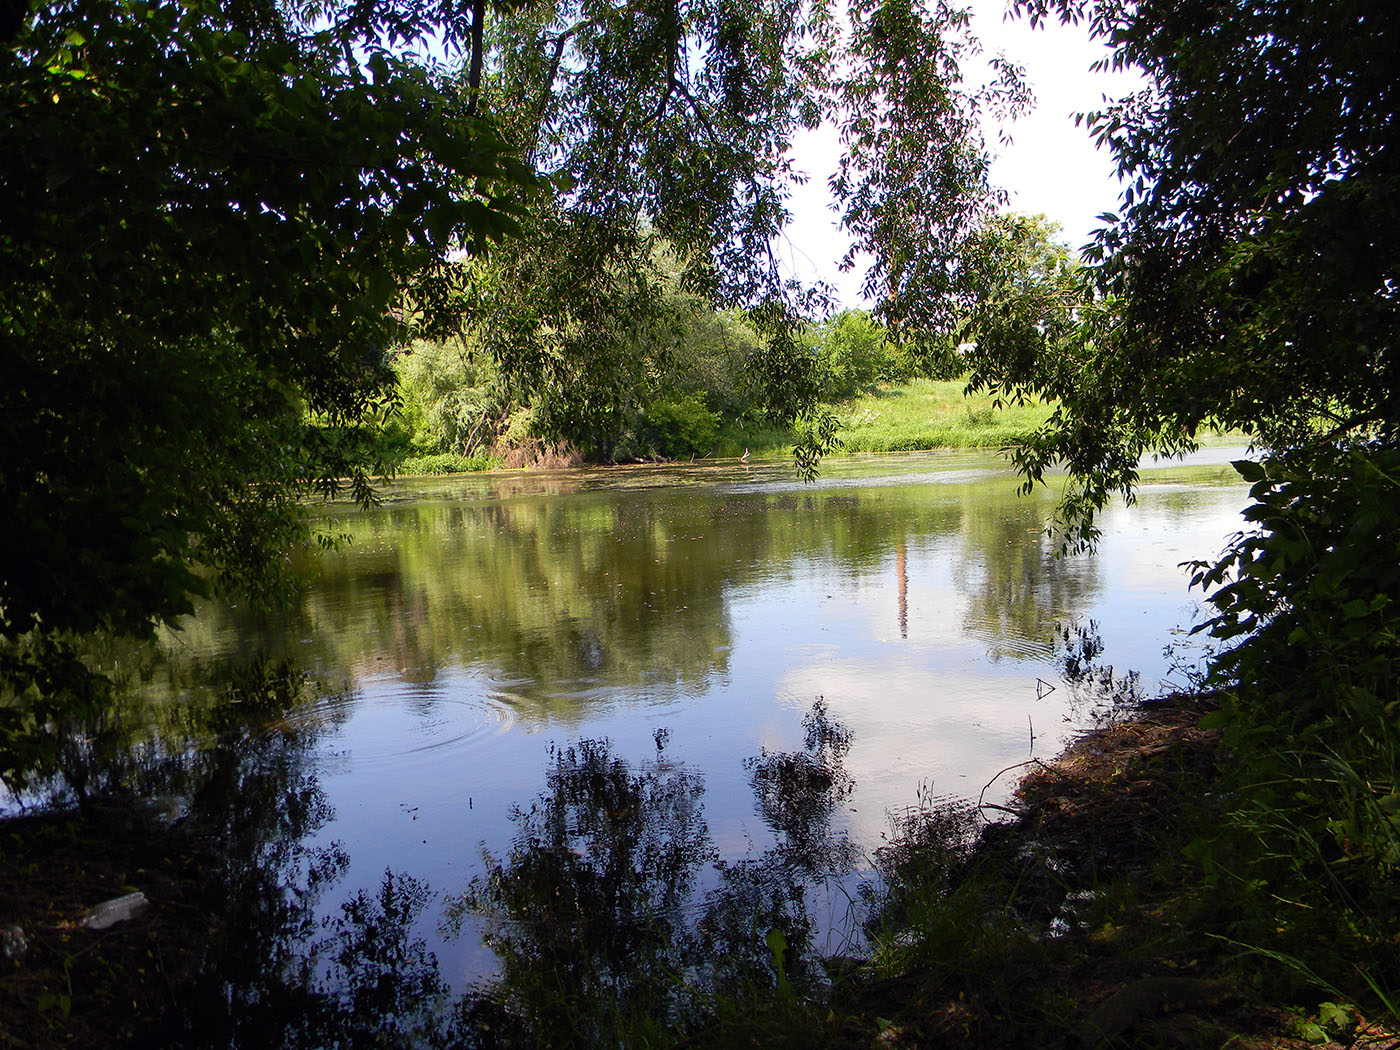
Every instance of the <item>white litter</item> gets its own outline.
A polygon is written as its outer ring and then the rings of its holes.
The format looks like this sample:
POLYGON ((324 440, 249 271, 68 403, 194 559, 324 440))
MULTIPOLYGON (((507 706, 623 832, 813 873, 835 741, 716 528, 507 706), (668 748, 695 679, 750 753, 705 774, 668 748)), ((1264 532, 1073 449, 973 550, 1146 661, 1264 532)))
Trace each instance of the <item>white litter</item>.
POLYGON ((27 951, 28 945, 21 927, 17 925, 8 925, 0 929, 0 948, 5 959, 10 960, 17 959, 27 951))
POLYGON ((81 921, 83 927, 94 930, 102 930, 140 915, 148 908, 149 902, 142 891, 136 891, 96 905, 85 913, 81 921))

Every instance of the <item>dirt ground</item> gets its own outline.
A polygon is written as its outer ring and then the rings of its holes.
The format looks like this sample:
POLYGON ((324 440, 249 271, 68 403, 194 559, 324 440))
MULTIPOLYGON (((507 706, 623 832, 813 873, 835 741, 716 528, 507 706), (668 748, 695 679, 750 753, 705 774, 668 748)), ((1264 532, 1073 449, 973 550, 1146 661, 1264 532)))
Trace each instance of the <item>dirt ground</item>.
POLYGON ((0 929, 11 928, 11 959, 0 953, 0 1047, 13 1048, 160 1046, 163 1032, 181 1023, 179 993, 199 975, 213 927, 209 901, 202 898, 218 854, 185 827, 132 804, 98 804, 88 813, 21 817, 0 823, 0 929), (138 890, 150 901, 143 914, 101 930, 86 928, 81 921, 92 907, 138 890))

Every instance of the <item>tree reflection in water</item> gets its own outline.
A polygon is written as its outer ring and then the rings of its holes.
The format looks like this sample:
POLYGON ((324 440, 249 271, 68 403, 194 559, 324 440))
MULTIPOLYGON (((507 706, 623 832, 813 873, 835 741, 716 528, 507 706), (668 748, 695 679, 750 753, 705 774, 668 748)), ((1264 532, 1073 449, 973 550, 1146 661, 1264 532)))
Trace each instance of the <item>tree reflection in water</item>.
POLYGON ((566 748, 552 748, 545 792, 527 808, 518 808, 512 816, 519 828, 506 856, 486 856, 486 869, 448 909, 452 922, 475 914, 487 919, 486 942, 500 959, 503 973, 489 997, 532 1031, 587 1044, 626 1019, 653 1017, 663 1021, 685 1008, 685 974, 698 963, 685 932, 684 913, 701 866, 716 857, 700 801, 705 787, 699 774, 666 762, 663 735, 658 734, 656 758, 635 769, 613 754, 607 741, 585 740, 566 748))
POLYGON ((313 773, 307 772, 308 739, 298 734, 279 734, 220 751, 224 759, 201 792, 199 811, 229 848, 226 864, 211 887, 211 898, 223 902, 219 936, 206 983, 190 1000, 184 1034, 170 1040, 172 1046, 322 1048, 462 1046, 455 1003, 426 942, 412 935, 413 925, 433 896, 428 886, 412 878, 387 872, 374 896, 358 893, 342 904, 338 916, 317 920, 317 906, 323 894, 344 876, 350 858, 335 845, 309 848, 302 840, 324 824, 331 812, 313 773))
POLYGON ((483 872, 447 904, 446 929, 486 928, 486 942, 499 958, 500 975, 463 994, 453 993, 428 943, 415 933, 438 894, 411 876, 386 870, 377 892, 355 894, 329 916, 322 900, 348 870, 349 858, 339 847, 309 844, 333 814, 314 772, 319 745, 315 730, 250 733, 241 721, 253 707, 274 714, 297 700, 302 680, 289 666, 257 661, 222 705, 181 709, 200 722, 180 727, 206 746, 181 749, 175 742, 124 752, 126 759, 90 782, 128 781, 150 794, 177 792, 189 799, 201 833, 225 858, 207 885, 211 934, 203 984, 179 991, 179 1018, 156 1036, 171 1047, 555 1047, 616 1044, 620 1033, 684 1032, 713 1016, 719 1003, 802 995, 824 981, 809 908, 816 885, 852 870, 855 852, 834 819, 854 787, 842 764, 852 739, 818 701, 806 718, 804 748, 793 753, 765 750, 744 762, 758 815, 772 832, 766 850, 739 860, 721 860, 703 811, 704 777, 667 755, 667 732, 657 732, 655 753, 639 764, 626 761, 603 739, 550 748, 545 788, 533 802, 514 811, 515 836, 503 856, 486 855, 483 872))
POLYGON ((758 857, 734 862, 719 861, 701 805, 704 786, 699 774, 667 760, 664 734, 658 734, 656 758, 634 768, 613 754, 608 741, 587 741, 551 751, 546 790, 535 802, 513 814, 519 828, 507 855, 487 858, 487 868, 449 908, 450 920, 459 926, 469 916, 486 917, 488 942, 503 964, 500 979, 471 995, 462 1012, 473 1017, 480 1046, 598 1045, 615 1041, 617 1033, 683 1028, 703 1021, 719 996, 743 999, 798 992, 820 979, 807 904, 813 882, 850 868, 854 850, 831 826, 838 804, 853 788, 841 764, 851 739, 819 702, 807 719, 805 748, 796 754, 766 751, 747 763, 759 813, 774 833, 774 844, 758 857), (708 871, 713 873, 703 894, 695 890, 708 871))

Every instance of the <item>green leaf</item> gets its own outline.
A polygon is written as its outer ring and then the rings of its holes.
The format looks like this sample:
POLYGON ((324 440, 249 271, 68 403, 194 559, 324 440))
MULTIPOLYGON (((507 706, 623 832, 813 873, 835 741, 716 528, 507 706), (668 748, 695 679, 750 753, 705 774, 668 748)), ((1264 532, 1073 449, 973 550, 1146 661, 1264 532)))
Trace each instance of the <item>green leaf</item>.
POLYGON ((1356 1024, 1356 1017, 1354 1008, 1347 1004, 1340 1004, 1333 1002, 1324 1002, 1319 1005, 1318 1018, 1320 1024, 1333 1031, 1342 1032, 1348 1030, 1356 1024))
POLYGON ((1201 730, 1215 730, 1229 725, 1231 720, 1227 712, 1221 710, 1217 710, 1202 717, 1197 724, 1201 730))
POLYGON ((1323 1044, 1331 1041, 1326 1030, 1316 1023, 1308 1021, 1300 1023, 1297 1027, 1297 1033, 1300 1038, 1312 1044, 1323 1044))
POLYGON ((1267 476, 1266 468, 1257 461, 1240 459, 1231 461, 1231 465, 1245 482, 1255 483, 1265 480, 1267 476))

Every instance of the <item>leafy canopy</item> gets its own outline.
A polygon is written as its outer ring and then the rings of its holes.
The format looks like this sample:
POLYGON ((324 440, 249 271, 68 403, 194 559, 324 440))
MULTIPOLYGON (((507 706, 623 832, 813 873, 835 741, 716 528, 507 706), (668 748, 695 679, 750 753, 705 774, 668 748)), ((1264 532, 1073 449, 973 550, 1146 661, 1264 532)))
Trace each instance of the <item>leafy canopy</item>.
POLYGON ((253 590, 273 584, 266 567, 297 526, 296 499, 348 477, 356 494, 366 496, 366 428, 391 400, 383 351, 399 334, 392 307, 409 276, 458 244, 477 250, 510 229, 529 176, 490 125, 471 115, 433 72, 387 50, 383 25, 356 25, 334 10, 159 2, 73 2, 33 5, 0 49, 0 152, 6 203, 0 223, 0 543, 10 553, 0 574, 0 635, 109 628, 137 632, 187 609, 207 566, 253 590))
POLYGON ((1141 454, 1190 450, 1201 427, 1237 428, 1254 439, 1260 458, 1235 464, 1251 486, 1245 529, 1216 564, 1198 564, 1195 582, 1213 589, 1214 616, 1204 626, 1225 645, 1211 662, 1230 765, 1188 854, 1199 866, 1226 937, 1316 990, 1342 988, 1368 1009, 1394 1016, 1400 957, 1394 938, 1400 845, 1400 624, 1394 599, 1400 580, 1400 329, 1400 90, 1392 73, 1400 29, 1394 8, 1367 0, 1315 3, 1182 0, 1027 0, 1019 6, 1029 17, 1083 20, 1114 49, 1112 62, 1142 68, 1148 88, 1089 117, 1090 128, 1112 149, 1127 183, 1120 209, 1089 247, 1076 344, 981 362, 975 382, 1050 396, 1059 402, 1053 418, 1016 460, 1030 483, 1063 458, 1078 483, 1066 508, 1079 540, 1092 539, 1091 515, 1117 492, 1131 495, 1141 454))
POLYGON ((1111 216, 1088 250, 1081 348, 1053 364, 1037 353, 984 362, 973 382, 985 386, 1026 390, 1058 401, 1060 410, 1033 443, 1017 455, 1018 467, 1034 482, 1057 460, 1066 460, 1080 486, 1066 509, 1081 525, 1116 492, 1130 494, 1143 452, 1184 452, 1204 426, 1242 430, 1277 452, 1366 432, 1393 442, 1400 413, 1396 367, 1400 152, 1397 148, 1396 87, 1387 65, 1399 42, 1400 26, 1389 8, 1367 1, 1325 5, 1165 0, 1129 5, 1085 0, 1026 0, 1018 10, 1034 22, 1051 17, 1080 22, 1114 48, 1111 64, 1144 70, 1149 87, 1086 118, 1097 139, 1112 150, 1126 184, 1121 216, 1111 216))
POLYGON ((994 204, 977 117, 984 106, 1018 107, 1026 97, 1013 69, 997 62, 989 85, 964 84, 959 66, 978 52, 965 11, 946 3, 857 0, 845 7, 794 0, 642 0, 622 6, 602 0, 539 0, 484 10, 484 63, 467 63, 461 89, 500 119, 506 134, 555 195, 538 199, 518 239, 442 278, 461 309, 461 319, 530 397, 549 398, 563 438, 577 432, 598 456, 611 451, 588 436, 608 432, 629 409, 642 356, 663 372, 676 341, 664 318, 673 287, 725 308, 745 308, 767 344, 745 377, 780 422, 814 412, 820 393, 815 362, 796 336, 800 322, 829 308, 824 289, 800 288, 785 275, 775 244, 789 220, 787 194, 809 174, 795 169, 790 150, 796 134, 826 121, 838 128, 846 153, 831 181, 855 245, 875 259, 867 284, 913 330, 950 315, 962 272, 959 259, 994 204), (675 265, 654 265, 663 251, 675 265))
POLYGON ((106 683, 80 659, 74 637, 95 632, 141 635, 185 612, 214 585, 268 600, 285 590, 285 547, 306 535, 300 500, 347 484, 364 501, 375 464, 374 427, 395 401, 384 350, 402 335, 395 309, 404 282, 454 247, 477 251, 510 230, 533 180, 489 123, 471 113, 433 70, 392 53, 408 28, 348 7, 218 4, 205 0, 8 4, 0 14, 0 509, 0 777, 12 786, 55 768, 76 723, 107 703, 106 683))

